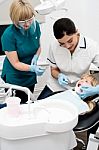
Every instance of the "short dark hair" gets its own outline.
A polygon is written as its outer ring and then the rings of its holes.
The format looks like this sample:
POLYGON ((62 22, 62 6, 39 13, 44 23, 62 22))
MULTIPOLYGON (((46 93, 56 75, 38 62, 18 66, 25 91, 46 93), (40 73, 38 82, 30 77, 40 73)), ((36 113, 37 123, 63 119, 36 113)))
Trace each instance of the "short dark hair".
POLYGON ((74 23, 71 19, 67 18, 62 18, 60 19, 59 19, 54 23, 53 28, 54 35, 56 39, 60 39, 66 34, 67 35, 71 35, 75 33, 77 32, 75 31, 77 31, 74 23))

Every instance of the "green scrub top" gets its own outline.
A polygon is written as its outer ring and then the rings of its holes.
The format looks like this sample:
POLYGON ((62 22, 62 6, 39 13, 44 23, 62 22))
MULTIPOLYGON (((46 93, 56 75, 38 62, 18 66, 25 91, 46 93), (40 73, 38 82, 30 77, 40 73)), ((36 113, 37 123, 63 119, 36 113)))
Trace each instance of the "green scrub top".
MULTIPOLYGON (((4 32, 1 39, 2 45, 3 52, 4 51, 8 51, 8 52, 12 51, 16 51, 18 55, 19 61, 30 65, 33 57, 36 53, 38 49, 40 46, 40 36, 41 34, 39 24, 36 20, 36 28, 35 33, 32 25, 31 25, 29 29, 22 34, 21 30, 14 25, 13 24, 8 27, 4 32)), ((1 74, 2 79, 6 78, 6 82, 12 84, 28 87, 29 87, 37 83, 36 74, 34 72, 20 71, 15 69, 11 64, 7 58, 7 56, 4 61, 3 65, 2 76, 1 74)))

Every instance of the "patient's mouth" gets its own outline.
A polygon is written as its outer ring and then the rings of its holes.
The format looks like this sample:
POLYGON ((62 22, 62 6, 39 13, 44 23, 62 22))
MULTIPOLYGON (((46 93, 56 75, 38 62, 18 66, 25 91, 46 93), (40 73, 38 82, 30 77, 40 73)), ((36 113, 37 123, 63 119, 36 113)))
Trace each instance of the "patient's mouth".
POLYGON ((82 85, 79 83, 78 86, 79 87, 82 85))

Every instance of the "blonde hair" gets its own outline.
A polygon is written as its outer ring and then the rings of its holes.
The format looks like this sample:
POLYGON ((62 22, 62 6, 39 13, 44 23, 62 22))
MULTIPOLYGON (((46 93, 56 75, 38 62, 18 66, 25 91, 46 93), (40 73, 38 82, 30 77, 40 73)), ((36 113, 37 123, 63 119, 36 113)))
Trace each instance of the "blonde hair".
MULTIPOLYGON (((87 73, 83 75, 82 74, 81 79, 85 79, 87 82, 89 80, 92 86, 97 86, 99 83, 95 76, 93 74, 87 73)), ((85 115, 83 114, 90 113, 96 106, 96 104, 93 100, 94 97, 92 96, 90 96, 86 98, 85 99, 84 101, 88 104, 89 108, 90 109, 86 112, 79 114, 81 115, 85 115)))
POLYGON ((11 5, 10 8, 10 17, 13 23, 17 26, 19 21, 23 21, 27 19, 31 19, 29 18, 33 17, 33 14, 35 16, 34 10, 32 6, 29 2, 28 0, 14 0, 11 5))
POLYGON ((83 75, 82 74, 81 79, 83 78, 87 80, 90 79, 91 85, 94 86, 98 85, 99 84, 98 80, 93 76, 95 75, 89 74, 88 73, 83 75))

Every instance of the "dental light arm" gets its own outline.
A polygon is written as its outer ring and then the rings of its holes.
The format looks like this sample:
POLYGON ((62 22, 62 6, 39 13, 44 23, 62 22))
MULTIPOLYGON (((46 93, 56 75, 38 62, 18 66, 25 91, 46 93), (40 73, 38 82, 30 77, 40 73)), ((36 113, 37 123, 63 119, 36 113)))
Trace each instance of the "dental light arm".
POLYGON ((43 1, 45 0, 40 0, 41 4, 38 5, 34 8, 37 13, 41 15, 46 15, 51 13, 51 12, 55 10, 59 10, 61 6, 62 8, 60 9, 68 10, 62 7, 64 7, 65 0, 47 0, 43 1))

